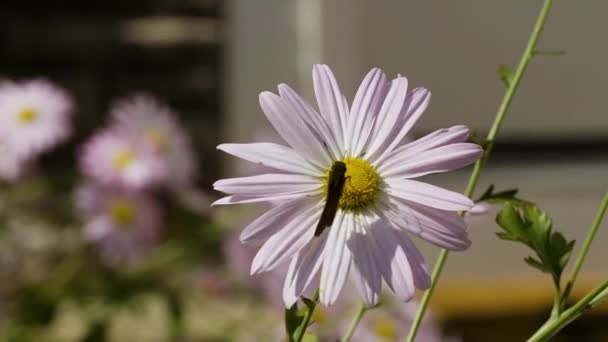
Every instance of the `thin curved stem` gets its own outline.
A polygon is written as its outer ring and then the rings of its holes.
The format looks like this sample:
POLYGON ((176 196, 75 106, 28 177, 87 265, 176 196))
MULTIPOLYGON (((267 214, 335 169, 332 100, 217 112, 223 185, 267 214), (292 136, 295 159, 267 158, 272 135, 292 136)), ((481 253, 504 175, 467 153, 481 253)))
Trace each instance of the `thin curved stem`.
POLYGON ((572 307, 564 312, 558 317, 549 321, 538 330, 527 342, 537 342, 546 341, 584 313, 593 306, 599 304, 598 296, 608 289, 608 280, 590 292, 572 307))
MULTIPOLYGON (((542 31, 554 0, 545 0, 539 14, 532 32, 514 75, 510 81, 491 128, 487 136, 486 141, 487 145, 481 158, 476 162, 468 183, 465 194, 466 196, 471 197, 476 187, 481 171, 492 151, 495 139, 499 131, 523 76, 531 59, 534 55, 537 42, 542 31)), ((413 342, 416 335, 423 317, 433 293, 449 253, 447 250, 443 249, 440 254, 434 268, 431 286, 425 293, 408 337, 409 342, 413 342)))
POLYGON ((306 333, 307 328, 310 323, 311 320, 318 301, 319 299, 319 290, 317 289, 314 294, 312 300, 313 304, 309 307, 305 315, 304 320, 302 324, 302 328, 300 329, 298 333, 295 337, 293 341, 296 342, 301 342, 303 339, 306 333))
POLYGON ((344 336, 342 340, 342 342, 349 342, 353 335, 357 327, 364 315, 368 308, 365 304, 361 304, 355 316, 352 321, 350 326, 347 332, 344 336))
POLYGON ((576 262, 566 286, 564 293, 562 297, 564 301, 566 301, 573 287, 581 267, 585 260, 591 245, 593 241, 598 229, 602 222, 604 216, 608 208, 608 193, 607 191, 594 220, 587 235, 586 239, 582 248, 577 258, 576 262))

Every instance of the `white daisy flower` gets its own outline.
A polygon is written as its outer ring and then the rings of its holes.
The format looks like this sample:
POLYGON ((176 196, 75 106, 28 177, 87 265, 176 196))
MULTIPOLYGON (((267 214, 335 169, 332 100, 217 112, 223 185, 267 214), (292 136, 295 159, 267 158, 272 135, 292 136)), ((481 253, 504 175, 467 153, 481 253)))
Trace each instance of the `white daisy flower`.
POLYGON ((136 95, 118 102, 111 111, 114 119, 114 124, 127 130, 132 134, 141 137, 142 141, 150 147, 158 157, 165 162, 169 176, 168 181, 174 186, 183 188, 191 183, 196 170, 195 155, 188 134, 178 122, 176 113, 153 97, 145 95, 136 95))
POLYGON ((117 187, 138 190, 155 186, 165 181, 167 176, 166 164, 152 152, 148 147, 141 143, 140 139, 129 132, 115 127, 111 127, 98 132, 83 146, 80 158, 81 169, 86 176, 104 186, 117 187))
POLYGON ((260 104, 269 121, 289 146, 270 143, 222 144, 219 149, 243 159, 277 169, 277 173, 221 180, 214 183, 214 188, 230 195, 219 200, 215 204, 229 204, 282 201, 248 225, 241 234, 241 241, 267 239, 252 262, 251 273, 271 270, 285 262, 290 262, 282 295, 286 306, 290 307, 305 290, 320 288, 320 303, 331 305, 336 301, 350 273, 364 301, 370 305, 378 303, 383 280, 403 300, 412 299, 415 288, 424 289, 430 287, 430 276, 422 256, 408 237, 408 232, 449 250, 464 250, 470 245, 464 220, 457 212, 473 208, 473 202, 463 195, 412 179, 429 174, 457 169, 472 163, 482 155, 481 146, 465 142, 469 130, 462 125, 439 130, 412 142, 403 143, 404 138, 427 107, 431 96, 427 89, 419 88, 408 91, 407 78, 400 76, 389 82, 383 70, 371 69, 360 86, 350 109, 331 70, 325 65, 316 65, 313 69, 314 88, 319 108, 319 112, 284 83, 278 86, 279 96, 269 92, 260 93, 260 104), (337 192, 339 196, 333 223, 325 229, 317 229, 327 202, 337 192))
POLYGON ((67 139, 70 133, 70 125, 69 121, 72 110, 72 100, 66 91, 45 80, 37 79, 23 82, 5 82, 0 85, 0 134, 9 148, 14 152, 12 153, 25 159, 29 159, 38 154, 47 151, 67 139))

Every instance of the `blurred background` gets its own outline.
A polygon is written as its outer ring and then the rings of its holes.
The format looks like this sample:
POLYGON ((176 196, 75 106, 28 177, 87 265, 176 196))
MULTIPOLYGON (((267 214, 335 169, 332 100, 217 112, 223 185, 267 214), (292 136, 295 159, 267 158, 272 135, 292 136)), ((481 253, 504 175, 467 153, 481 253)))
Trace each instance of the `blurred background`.
MULTIPOLYGON (((226 0, 158 0, 83 2, 67 0, 41 3, 5 0, 0 11, 0 78, 18 81, 42 77, 67 90, 74 100, 73 133, 68 141, 39 156, 19 179, 2 181, 0 202, 0 341, 236 341, 275 340, 282 339, 281 274, 248 277, 249 264, 257 247, 239 245, 237 234, 262 208, 209 208, 209 203, 220 195, 209 189, 218 177, 257 173, 257 169, 220 154, 215 148, 219 143, 278 139, 258 106, 258 94, 284 82, 313 100, 311 70, 314 63, 330 64, 349 100, 370 67, 382 67, 389 75, 404 74, 412 86, 425 86, 434 94, 430 107, 413 131, 412 138, 455 124, 465 124, 481 137, 486 135, 505 90, 495 71, 501 63, 515 68, 540 6, 540 1, 515 2, 471 0, 446 3, 356 0, 226 0), (83 241, 82 232, 89 219, 74 204, 74 194, 89 176, 79 163, 83 147, 109 122, 114 102, 135 93, 147 93, 172 108, 190 140, 198 168, 190 186, 155 190, 152 195, 163 212, 160 237, 137 262, 125 264, 104 262, 95 241, 83 241)), ((479 194, 493 183, 499 189, 520 188, 520 196, 536 203, 553 217, 554 227, 576 241, 576 254, 607 187, 608 122, 604 102, 608 53, 605 42, 607 2, 596 0, 583 3, 556 1, 539 44, 540 49, 566 51, 561 56, 539 56, 531 62, 477 190, 479 194)), ((466 252, 451 254, 432 304, 434 322, 428 322, 429 340, 494 341, 522 341, 546 319, 553 298, 550 279, 525 265, 526 249, 497 239, 493 213, 471 220, 472 247, 466 252)), ((415 309, 408 305, 391 305, 389 311, 372 315, 362 327, 361 341, 400 340, 415 309)), ((578 296, 606 277, 606 224, 602 225, 574 292, 578 296)), ((608 339, 605 305, 567 328, 555 341, 602 341, 608 339)), ((356 305, 356 293, 340 307, 317 314, 317 333, 330 341, 356 305)), ((428 178, 436 184, 457 191, 464 190, 470 169, 428 178)), ((431 266, 439 251, 425 242, 416 241, 431 266)))

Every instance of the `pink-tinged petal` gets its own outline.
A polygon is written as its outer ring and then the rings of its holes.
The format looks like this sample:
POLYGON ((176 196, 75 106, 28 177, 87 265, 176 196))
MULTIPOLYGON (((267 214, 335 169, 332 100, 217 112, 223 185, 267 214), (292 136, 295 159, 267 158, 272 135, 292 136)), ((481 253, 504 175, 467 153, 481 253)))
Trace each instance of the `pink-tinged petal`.
POLYGON ((345 140, 348 116, 348 107, 345 99, 341 91, 334 75, 330 68, 326 65, 315 65, 313 68, 313 81, 314 89, 320 112, 332 132, 341 151, 343 151, 345 146, 346 140, 345 140))
POLYGON ((308 208, 297 216, 286 226, 267 240, 257 253, 251 265, 251 274, 254 274, 274 269, 286 260, 289 260, 299 251, 314 238, 315 223, 319 220, 322 209, 321 203, 308 208))
POLYGON ((374 249, 374 258, 385 281, 397 296, 403 300, 409 300, 413 297, 415 289, 415 284, 414 275, 407 255, 410 251, 399 244, 400 241, 394 237, 390 223, 382 219, 376 221, 368 230, 373 238, 375 244, 374 249))
POLYGON ((407 264, 411 267, 415 287, 421 290, 425 290, 431 287, 431 277, 427 266, 422 255, 404 231, 392 228, 386 230, 391 233, 393 237, 403 251, 407 258, 407 264))
POLYGON ((379 302, 382 285, 382 277, 379 269, 376 265, 373 252, 374 244, 370 241, 370 237, 358 221, 355 221, 355 230, 347 242, 353 256, 352 275, 354 281, 364 301, 368 305, 374 305, 379 302))
POLYGON ((456 143, 421 152, 414 155, 408 153, 396 154, 390 157, 386 158, 382 164, 378 166, 378 172, 384 177, 389 178, 393 177, 402 178, 417 178, 428 174, 435 173, 445 172, 457 169, 470 165, 480 158, 483 153, 483 149, 479 145, 471 143, 456 143))
POLYGON ((389 138, 391 134, 395 129, 406 101, 408 82, 405 77, 398 77, 390 82, 387 86, 389 87, 388 91, 374 123, 374 127, 371 139, 366 151, 366 158, 373 160, 377 156, 383 153, 390 142, 389 138))
POLYGON ((322 176, 323 172, 308 162, 295 151, 291 148, 272 143, 253 143, 249 144, 221 144, 216 148, 242 159, 268 167, 292 173, 301 174, 312 176, 322 176))
POLYGON ((323 263, 322 257, 328 234, 325 230, 319 237, 313 239, 310 243, 294 256, 290 264, 283 288, 283 299, 286 307, 291 307, 308 287, 309 288, 323 263))
POLYGON ((391 152, 390 156, 401 153, 407 153, 414 156, 418 153, 421 152, 450 144, 461 143, 466 141, 469 135, 469 129, 465 126, 461 125, 457 125, 449 128, 443 128, 430 133, 420 138, 401 146, 400 146, 391 152))
POLYGON ((319 178, 304 175, 282 174, 264 174, 262 175, 224 179, 216 181, 213 186, 215 190, 229 194, 233 194, 249 196, 270 196, 283 194, 308 192, 320 189, 321 185, 319 178))
POLYGON ((362 82, 354 98, 350 113, 347 132, 351 135, 350 145, 346 149, 350 152, 352 156, 359 156, 369 139, 375 118, 376 118, 381 107, 388 88, 385 86, 388 81, 384 72, 378 68, 373 68, 366 76, 362 82))
POLYGON ((267 196, 243 195, 237 195, 227 196, 219 199, 212 203, 211 206, 220 205, 243 204, 248 203, 271 202, 289 200, 305 197, 312 197, 320 194, 319 189, 314 191, 304 192, 300 192, 267 196))
POLYGON ((389 195, 405 200, 419 203, 428 206, 439 209, 454 211, 463 211, 468 210, 474 206, 474 203, 468 198, 462 194, 447 190, 427 183, 406 179, 386 179, 387 186, 386 191, 389 195))
POLYGON ((305 122, 309 124, 322 142, 325 143, 332 159, 339 159, 342 155, 342 150, 335 138, 328 125, 320 114, 304 99, 286 84, 281 84, 278 86, 279 94, 293 110, 299 113, 305 122))
POLYGON ((270 92, 262 92, 259 96, 260 106, 273 126, 284 140, 307 160, 313 163, 319 168, 324 169, 333 162, 322 143, 312 131, 300 115, 288 106, 282 98, 277 95, 270 92))
POLYGON ((324 258, 320 282, 320 302, 324 305, 328 306, 333 304, 337 299, 345 283, 350 267, 352 259, 352 255, 346 244, 348 238, 353 227, 353 223, 354 219, 353 215, 345 214, 339 210, 329 231, 328 240, 324 249, 324 258))
POLYGON ((455 212, 441 210, 425 206, 412 202, 395 200, 390 205, 384 202, 379 204, 383 216, 394 226, 405 230, 439 247, 454 251, 459 251, 467 249, 470 246, 471 242, 467 235, 465 222, 464 219, 455 212))
POLYGON ((296 199, 287 201, 279 204, 272 208, 249 224, 240 234, 240 241, 244 243, 256 240, 267 239, 285 227, 293 220, 294 216, 298 215, 310 203, 311 199, 306 197, 296 199))

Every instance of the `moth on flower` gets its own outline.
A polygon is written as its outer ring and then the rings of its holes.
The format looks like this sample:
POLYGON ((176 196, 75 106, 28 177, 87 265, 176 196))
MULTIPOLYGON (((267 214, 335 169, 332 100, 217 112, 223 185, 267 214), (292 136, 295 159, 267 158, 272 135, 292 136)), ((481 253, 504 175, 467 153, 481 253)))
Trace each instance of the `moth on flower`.
POLYGON ((283 289, 283 299, 286 306, 292 306, 303 292, 319 287, 321 304, 332 305, 337 299, 350 273, 364 301, 371 305, 378 303, 383 280, 402 300, 412 299, 416 288, 425 289, 430 286, 430 275, 422 256, 409 238, 408 233, 450 250, 464 250, 470 245, 464 220, 457 212, 471 209, 474 203, 466 196, 413 179, 425 175, 462 168, 476 161, 482 154, 481 146, 466 142, 469 130, 463 126, 440 129, 412 142, 405 143, 404 138, 428 106, 431 92, 424 88, 408 89, 407 78, 399 76, 390 81, 381 69, 372 69, 363 80, 350 108, 331 70, 325 65, 314 65, 313 79, 318 111, 287 85, 279 84, 278 95, 268 92, 260 93, 260 104, 269 121, 289 146, 270 143, 221 144, 218 149, 243 159, 275 169, 276 173, 219 180, 213 187, 229 195, 213 203, 219 205, 261 202, 273 203, 272 208, 248 225, 241 234, 241 241, 266 240, 252 262, 251 273, 271 270, 285 262, 290 262, 283 289))

